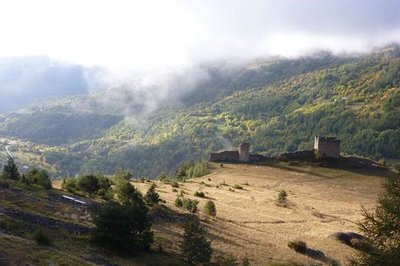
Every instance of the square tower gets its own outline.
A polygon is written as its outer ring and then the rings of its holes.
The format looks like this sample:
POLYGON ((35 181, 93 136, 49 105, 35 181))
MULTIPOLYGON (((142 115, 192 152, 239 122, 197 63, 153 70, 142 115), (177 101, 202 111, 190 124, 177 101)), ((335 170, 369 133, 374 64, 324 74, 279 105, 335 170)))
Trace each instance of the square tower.
POLYGON ((318 159, 330 158, 339 159, 340 157, 340 140, 336 139, 336 137, 331 137, 315 136, 314 143, 314 149, 316 153, 318 159))

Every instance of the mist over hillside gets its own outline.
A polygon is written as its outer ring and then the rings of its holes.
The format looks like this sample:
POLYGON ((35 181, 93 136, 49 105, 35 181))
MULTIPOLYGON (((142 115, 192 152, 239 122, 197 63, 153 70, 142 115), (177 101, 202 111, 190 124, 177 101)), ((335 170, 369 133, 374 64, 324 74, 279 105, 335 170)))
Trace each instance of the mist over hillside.
POLYGON ((334 135, 342 140, 342 153, 355 154, 375 159, 399 159, 400 128, 399 113, 400 50, 398 45, 391 45, 369 54, 337 56, 324 52, 293 59, 280 58, 258 59, 242 62, 220 61, 154 75, 138 76, 104 90, 92 91, 83 95, 61 98, 34 105, 22 112, 2 115, 0 121, 0 134, 5 137, 30 141, 38 145, 36 150, 32 149, 30 155, 15 144, 9 147, 22 158, 21 163, 29 163, 30 156, 41 156, 43 162, 54 166, 55 172, 74 174, 100 171, 111 173, 120 167, 131 170, 138 176, 156 176, 163 172, 172 173, 183 162, 193 159, 207 159, 209 153, 226 149, 235 149, 241 141, 250 141, 252 151, 271 156, 284 152, 311 148, 314 135, 334 135))
POLYGON ((11 111, 16 111, 29 105, 34 102, 42 101, 50 97, 61 97, 71 95, 85 94, 91 89, 102 89, 109 85, 107 79, 107 71, 99 67, 85 67, 80 65, 62 62, 53 60, 45 56, 32 56, 28 57, 0 57, 0 113, 11 111))

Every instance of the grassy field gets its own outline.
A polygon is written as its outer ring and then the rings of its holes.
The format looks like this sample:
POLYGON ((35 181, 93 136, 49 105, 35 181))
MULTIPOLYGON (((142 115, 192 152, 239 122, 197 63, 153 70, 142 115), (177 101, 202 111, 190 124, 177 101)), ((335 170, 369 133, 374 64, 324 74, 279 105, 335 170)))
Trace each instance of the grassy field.
MULTIPOLYGON (((175 189, 169 181, 133 181, 132 183, 144 194, 153 182, 157 185, 156 190, 167 203, 151 212, 156 213, 153 225, 155 240, 152 254, 139 254, 130 258, 117 257, 104 250, 95 249, 89 245, 89 237, 87 233, 74 233, 75 227, 90 229, 93 225, 85 208, 73 205, 60 199, 63 192, 53 188, 50 192, 20 187, 12 188, 0 188, 0 258, 12 265, 50 265, 108 265, 112 263, 119 265, 185 265, 180 254, 179 244, 182 236, 182 219, 189 213, 174 206, 175 200, 180 193, 187 198, 199 200, 200 219, 208 229, 214 252, 214 262, 219 257, 233 255, 239 259, 247 257, 252 265, 327 265, 328 261, 335 260, 344 266, 355 251, 329 236, 337 232, 357 232, 356 222, 361 218, 360 209, 362 205, 367 209, 373 209, 379 194, 382 189, 381 184, 385 173, 358 172, 307 166, 295 166, 284 163, 271 163, 264 165, 227 164, 210 164, 210 174, 202 177, 179 183, 179 187, 175 189), (40 215, 45 223, 44 229, 53 241, 50 247, 39 247, 32 238, 33 231, 38 227, 38 220, 35 215, 40 215), (314 258, 299 254, 288 248, 287 243, 294 240, 306 241, 308 247, 318 252, 323 252, 324 257, 314 258), (214 219, 202 213, 206 200, 214 200, 217 210, 217 215, 214 219), (280 206, 276 203, 280 190, 285 190, 288 194, 286 206, 280 206), (205 198, 194 197, 195 191, 203 191, 205 198), (55 223, 62 224, 61 228, 53 228, 55 223), (13 217, 11 209, 19 211, 13 217), (33 218, 25 219, 23 214, 33 218)), ((61 185, 59 181, 54 183, 54 187, 61 185)))
MULTIPOLYGON (((373 173, 353 172, 342 170, 304 166, 293 166, 283 163, 273 163, 265 166, 224 164, 222 168, 219 164, 210 164, 212 171, 209 175, 179 184, 178 193, 172 191, 172 185, 157 181, 157 190, 161 197, 167 201, 166 205, 177 212, 181 211, 173 205, 177 196, 183 189, 185 197, 199 200, 200 211, 208 199, 214 200, 217 208, 217 217, 213 219, 201 214, 204 223, 208 228, 216 255, 234 255, 239 258, 247 256, 254 265, 268 265, 272 263, 292 264, 299 264, 324 263, 293 252, 287 245, 288 241, 297 240, 305 241, 310 248, 323 252, 326 258, 339 261, 342 265, 346 265, 348 257, 354 255, 354 250, 329 236, 336 232, 358 232, 355 222, 361 219, 360 208, 372 209, 381 190, 382 172, 373 173), (281 207, 276 204, 278 195, 280 190, 285 190, 288 194, 288 207, 281 207), (201 191, 205 193, 206 198, 193 197, 194 191, 201 191), (235 189, 235 185, 240 185, 244 189, 235 189)), ((174 250, 179 239, 179 230, 173 225, 160 227, 156 226, 157 234, 168 240, 165 244, 167 249, 174 250)), ((135 186, 145 193, 151 183, 134 182, 135 186)))

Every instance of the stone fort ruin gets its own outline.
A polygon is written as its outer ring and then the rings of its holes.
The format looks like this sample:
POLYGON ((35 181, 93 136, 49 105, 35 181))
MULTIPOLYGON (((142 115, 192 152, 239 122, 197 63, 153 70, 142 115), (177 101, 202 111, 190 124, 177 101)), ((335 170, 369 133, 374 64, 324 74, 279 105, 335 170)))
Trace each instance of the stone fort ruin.
MULTIPOLYGON (((291 152, 284 153, 279 155, 276 159, 281 160, 293 160, 308 161, 312 162, 316 160, 335 159, 340 159, 340 141, 334 137, 315 136, 314 141, 314 149, 291 152)), ((268 158, 262 155, 258 154, 251 154, 249 150, 250 150, 250 143, 241 143, 238 150, 232 151, 224 151, 217 153, 211 153, 209 158, 209 162, 262 162, 267 160, 268 158)))
POLYGON ((217 153, 211 153, 209 159, 209 161, 214 162, 257 162, 262 161, 266 158, 262 155, 256 154, 250 154, 250 143, 241 143, 238 150, 234 151, 224 151, 217 153))

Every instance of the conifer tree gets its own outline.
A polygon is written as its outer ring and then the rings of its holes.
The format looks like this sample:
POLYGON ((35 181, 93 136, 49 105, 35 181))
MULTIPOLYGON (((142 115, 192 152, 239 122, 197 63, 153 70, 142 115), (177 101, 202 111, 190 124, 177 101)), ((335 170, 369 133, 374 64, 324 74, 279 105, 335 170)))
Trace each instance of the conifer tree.
POLYGON ((153 183, 146 193, 144 197, 144 199, 147 205, 151 207, 158 204, 158 203, 162 201, 160 198, 159 194, 156 192, 155 188, 157 187, 153 183))
POLYGON ((373 213, 368 212, 363 208, 363 212, 364 219, 358 224, 360 229, 366 238, 364 245, 361 246, 358 258, 352 262, 353 265, 368 266, 400 265, 400 175, 389 178, 385 185, 385 191, 378 200, 378 205, 373 213))
POLYGON ((183 241, 181 245, 181 249, 183 254, 189 263, 200 264, 206 264, 210 262, 212 253, 211 242, 207 240, 206 235, 207 235, 207 231, 200 223, 199 219, 195 215, 189 219, 184 226, 184 230, 183 241))
POLYGON ((20 173, 18 172, 18 168, 14 160, 10 155, 8 158, 7 164, 5 166, 4 164, 3 170, 1 176, 4 178, 8 179, 19 180, 20 176, 20 173))

